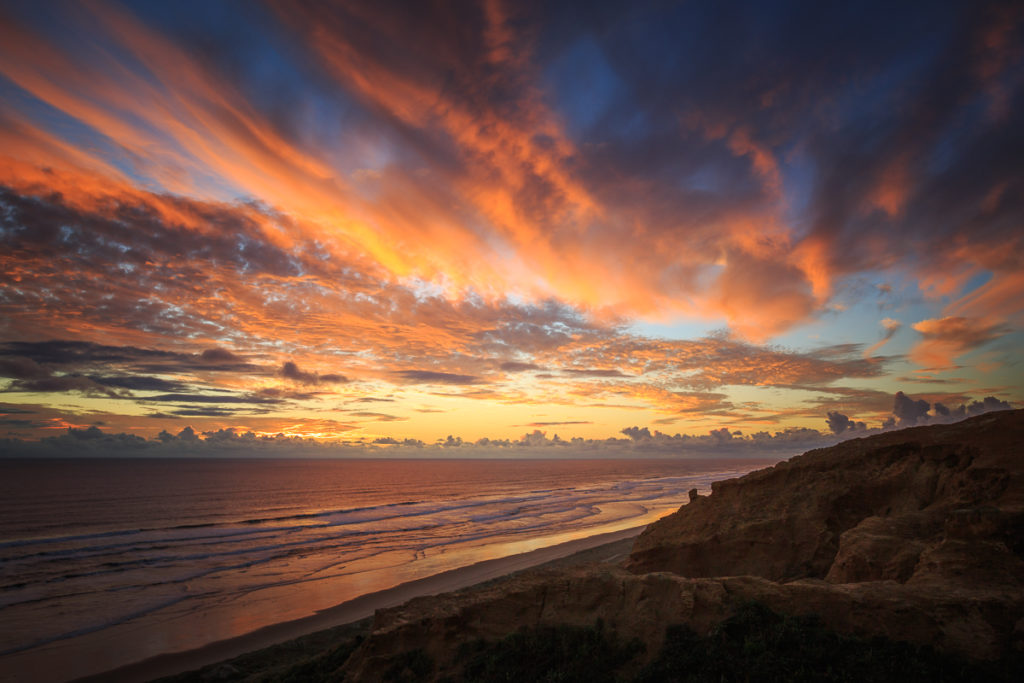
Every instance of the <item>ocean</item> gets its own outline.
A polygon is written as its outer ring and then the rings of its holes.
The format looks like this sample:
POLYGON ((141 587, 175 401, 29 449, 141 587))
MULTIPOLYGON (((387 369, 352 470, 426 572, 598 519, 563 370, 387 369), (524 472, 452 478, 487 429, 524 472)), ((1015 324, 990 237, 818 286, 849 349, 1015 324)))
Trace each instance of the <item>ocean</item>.
POLYGON ((693 487, 706 493, 713 481, 734 477, 775 461, 733 460, 163 460, 70 459, 66 460, 0 460, 0 680, 58 681, 100 672, 161 654, 190 650, 277 623, 303 618, 353 598, 445 571, 577 539, 647 524, 679 508, 693 487))

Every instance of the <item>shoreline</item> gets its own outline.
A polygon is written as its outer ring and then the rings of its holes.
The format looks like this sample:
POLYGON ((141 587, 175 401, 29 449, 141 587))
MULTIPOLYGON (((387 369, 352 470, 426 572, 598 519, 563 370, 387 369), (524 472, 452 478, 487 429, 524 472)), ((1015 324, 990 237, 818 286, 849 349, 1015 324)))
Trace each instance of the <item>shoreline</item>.
POLYGON ((110 670, 73 679, 72 683, 142 683, 185 673, 299 639, 312 637, 319 633, 368 620, 376 610, 400 605, 416 597, 458 591, 527 569, 548 565, 554 566, 592 562, 611 562, 628 555, 633 539, 642 532, 646 524, 623 530, 599 534, 501 558, 492 559, 400 584, 390 588, 360 596, 303 618, 274 624, 240 636, 211 643, 196 649, 158 655, 110 670))

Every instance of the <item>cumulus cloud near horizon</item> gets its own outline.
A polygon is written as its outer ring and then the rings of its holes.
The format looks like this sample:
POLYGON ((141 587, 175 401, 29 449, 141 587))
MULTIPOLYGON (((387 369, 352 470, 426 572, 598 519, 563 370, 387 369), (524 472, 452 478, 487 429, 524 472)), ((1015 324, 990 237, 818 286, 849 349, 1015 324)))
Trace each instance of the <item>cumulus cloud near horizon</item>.
POLYGON ((827 412, 825 432, 803 427, 770 432, 762 431, 747 434, 728 427, 714 428, 704 435, 664 433, 647 427, 631 426, 619 430, 625 438, 586 439, 579 437, 565 439, 537 428, 516 439, 493 439, 485 437, 472 442, 454 434, 430 443, 418 439, 385 437, 328 441, 278 434, 270 435, 227 428, 198 432, 190 424, 173 433, 165 430, 150 440, 131 433, 108 433, 96 425, 67 428, 63 433, 33 441, 9 438, 0 441, 0 451, 7 457, 371 457, 504 458, 737 457, 784 459, 815 448, 830 446, 843 440, 914 426, 951 423, 988 412, 1012 409, 1012 404, 992 396, 963 403, 955 408, 910 397, 900 390, 894 397, 893 414, 876 428, 836 411, 827 412))
POLYGON ((939 401, 932 403, 924 399, 916 399, 899 390, 894 396, 891 414, 887 416, 877 428, 869 428, 865 422, 856 420, 838 411, 828 411, 826 421, 829 429, 833 435, 847 434, 851 436, 916 426, 922 426, 934 424, 947 424, 995 410, 1009 410, 1014 408, 1011 403, 993 396, 987 396, 980 400, 967 399, 955 407, 949 407, 939 401))

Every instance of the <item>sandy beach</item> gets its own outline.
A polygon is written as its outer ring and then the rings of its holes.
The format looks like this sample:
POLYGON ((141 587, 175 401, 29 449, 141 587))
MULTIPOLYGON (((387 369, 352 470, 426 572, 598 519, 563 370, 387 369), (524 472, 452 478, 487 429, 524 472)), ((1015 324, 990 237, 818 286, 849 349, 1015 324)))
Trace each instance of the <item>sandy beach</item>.
POLYGON ((645 528, 639 527, 579 539, 507 557, 490 560, 401 584, 392 588, 368 594, 319 612, 309 617, 273 625, 236 638, 221 641, 193 650, 156 656, 112 670, 76 679, 76 683, 137 683, 172 676, 177 680, 186 680, 190 677, 178 675, 246 655, 245 659, 261 662, 296 660, 327 645, 339 636, 365 628, 364 623, 376 610, 399 605, 416 597, 460 590, 519 571, 540 566, 561 566, 594 562, 614 562, 628 555, 634 538, 645 528))

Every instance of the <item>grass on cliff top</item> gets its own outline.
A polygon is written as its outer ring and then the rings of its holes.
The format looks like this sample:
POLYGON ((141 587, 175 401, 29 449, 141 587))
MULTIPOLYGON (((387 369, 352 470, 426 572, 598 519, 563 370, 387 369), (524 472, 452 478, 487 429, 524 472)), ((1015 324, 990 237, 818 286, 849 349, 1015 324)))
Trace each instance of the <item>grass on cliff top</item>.
POLYGON ((777 681, 866 683, 870 681, 909 683, 1001 681, 1021 681, 1021 659, 994 663, 978 662, 939 652, 929 647, 877 638, 867 639, 844 636, 828 629, 815 617, 782 616, 757 603, 745 605, 705 638, 679 625, 668 629, 665 644, 658 657, 646 667, 636 679, 637 683, 706 681, 773 682, 777 681))
POLYGON ((624 642, 599 624, 593 628, 547 627, 523 630, 494 643, 476 642, 463 647, 457 662, 462 674, 454 680, 487 682, 540 681, 551 683, 632 681, 636 683, 705 682, 865 682, 932 683, 937 682, 1024 681, 1022 659, 987 664, 937 652, 931 648, 880 639, 861 639, 841 635, 825 628, 817 618, 782 616, 757 603, 746 604, 705 638, 683 626, 669 627, 662 651, 637 673, 643 648, 638 642, 624 642))
POLYGON ((162 678, 153 683, 205 683, 209 681, 228 683, 301 683, 331 680, 368 633, 371 621, 366 619, 360 621, 316 632, 302 637, 245 654, 225 662, 220 662, 196 670, 162 678))
POLYGON ((613 634, 606 633, 600 621, 595 627, 552 626, 521 630, 495 643, 477 641, 463 646, 457 657, 463 671, 460 680, 475 681, 535 681, 539 683, 553 683, 567 681, 586 681, 590 683, 613 683, 620 680, 615 673, 643 653, 643 645, 638 641, 622 642, 613 634))
MULTIPOLYGON (((663 649, 645 665, 643 645, 636 641, 626 641, 599 622, 593 627, 553 626, 523 629, 496 642, 476 641, 464 644, 456 654, 454 668, 439 672, 435 662, 420 649, 404 653, 388 663, 381 680, 408 682, 430 680, 447 673, 446 681, 492 682, 595 683, 707 683, 812 683, 926 683, 1024 682, 1024 659, 1021 655, 999 662, 980 662, 937 652, 932 648, 881 639, 862 639, 841 635, 824 627, 817 618, 782 616, 759 604, 749 602, 705 637, 681 625, 668 628, 663 649)), ((165 679, 161 683, 187 683, 212 680, 254 683, 292 683, 343 680, 346 661, 360 643, 368 625, 364 623, 322 633, 237 658, 233 661, 165 679)))

